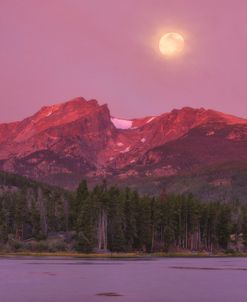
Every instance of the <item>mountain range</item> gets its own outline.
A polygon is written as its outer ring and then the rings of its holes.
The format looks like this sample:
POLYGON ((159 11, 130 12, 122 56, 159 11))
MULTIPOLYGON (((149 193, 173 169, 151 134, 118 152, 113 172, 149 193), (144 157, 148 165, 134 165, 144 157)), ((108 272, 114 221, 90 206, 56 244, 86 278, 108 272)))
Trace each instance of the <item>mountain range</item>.
POLYGON ((164 113, 158 116, 148 116, 143 118, 121 119, 112 116, 107 105, 101 105, 95 100, 85 100, 82 96, 67 102, 41 108, 37 113, 18 122, 0 124, 0 170, 26 176, 46 183, 63 187, 69 189, 74 189, 82 179, 87 179, 90 184, 95 184, 105 178, 112 183, 127 185, 138 188, 142 193, 156 194, 162 191, 175 192, 192 192, 205 199, 217 198, 224 199, 233 198, 244 199, 247 192, 246 184, 247 176, 247 120, 212 110, 189 108, 175 109, 168 113, 164 113))

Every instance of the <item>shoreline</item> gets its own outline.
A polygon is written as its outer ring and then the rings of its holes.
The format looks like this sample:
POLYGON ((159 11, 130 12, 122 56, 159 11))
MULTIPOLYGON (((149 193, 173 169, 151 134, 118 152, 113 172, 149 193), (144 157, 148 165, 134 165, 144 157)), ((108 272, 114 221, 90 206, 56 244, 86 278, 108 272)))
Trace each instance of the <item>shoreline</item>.
POLYGON ((203 252, 193 253, 184 253, 180 252, 174 253, 167 253, 163 252, 157 253, 92 253, 86 254, 88 253, 66 252, 30 252, 27 251, 23 252, 13 252, 9 253, 5 252, 0 252, 0 258, 7 257, 52 257, 57 258, 61 257, 68 258, 94 259, 134 259, 165 258, 211 258, 218 257, 216 258, 224 257, 222 258, 231 257, 247 257, 247 253, 225 253, 221 252, 212 254, 203 252))

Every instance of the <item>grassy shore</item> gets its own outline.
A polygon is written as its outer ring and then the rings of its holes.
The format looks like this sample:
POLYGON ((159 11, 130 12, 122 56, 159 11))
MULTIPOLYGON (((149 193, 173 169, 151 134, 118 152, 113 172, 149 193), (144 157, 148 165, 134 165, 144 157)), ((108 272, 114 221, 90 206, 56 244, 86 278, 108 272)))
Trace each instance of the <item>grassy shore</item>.
POLYGON ((219 252, 215 253, 199 252, 180 252, 166 253, 162 252, 158 253, 140 253, 136 252, 130 253, 88 253, 66 252, 32 252, 24 251, 22 252, 18 252, 12 253, 0 252, 0 257, 15 257, 19 256, 42 257, 63 257, 82 258, 86 258, 91 259, 95 258, 97 259, 104 258, 108 259, 115 258, 113 259, 122 258, 147 258, 156 257, 160 258, 165 257, 247 257, 247 253, 227 253, 219 252))

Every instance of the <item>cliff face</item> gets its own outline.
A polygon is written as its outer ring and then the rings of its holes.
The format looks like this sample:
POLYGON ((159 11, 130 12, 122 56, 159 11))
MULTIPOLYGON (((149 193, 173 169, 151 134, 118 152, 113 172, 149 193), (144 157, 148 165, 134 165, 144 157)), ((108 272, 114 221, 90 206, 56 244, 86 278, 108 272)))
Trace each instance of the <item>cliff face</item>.
POLYGON ((109 138, 113 135, 115 129, 110 120, 110 115, 107 106, 99 106, 95 100, 87 101, 81 98, 78 98, 63 104, 48 107, 44 107, 34 115, 20 122, 13 124, 0 126, 0 139, 2 143, 0 149, 1 168, 6 171, 10 171, 40 179, 49 175, 79 173, 85 174, 89 171, 97 170, 97 159, 99 151, 105 147, 109 138))
POLYGON ((87 178, 93 182, 103 177, 114 179, 115 182, 133 178, 136 180, 145 178, 145 182, 148 178, 176 176, 194 172, 211 166, 235 162, 247 161, 247 120, 225 114, 211 110, 186 108, 165 113, 159 116, 128 120, 117 119, 111 116, 107 105, 100 105, 94 100, 87 101, 82 98, 77 98, 68 102, 43 108, 32 116, 18 122, 0 125, 0 170, 17 173, 50 183, 71 188, 75 187, 82 178, 87 178))

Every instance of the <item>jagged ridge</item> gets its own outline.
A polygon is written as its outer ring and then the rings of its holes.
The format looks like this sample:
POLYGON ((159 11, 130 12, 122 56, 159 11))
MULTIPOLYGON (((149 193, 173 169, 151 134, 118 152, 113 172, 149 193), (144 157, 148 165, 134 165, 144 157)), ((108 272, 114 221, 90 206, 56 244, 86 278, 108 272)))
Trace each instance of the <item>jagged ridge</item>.
POLYGON ((101 177, 111 178, 119 182, 131 178, 138 179, 160 177, 169 177, 186 173, 193 173, 198 169, 205 168, 212 165, 243 160, 247 160, 247 120, 211 110, 190 108, 174 109, 170 113, 129 120, 118 119, 111 116, 107 105, 101 105, 95 100, 86 101, 82 98, 77 98, 68 102, 56 105, 41 108, 36 114, 19 122, 4 124, 0 124, 0 170, 17 173, 54 184, 72 188, 76 186, 82 178, 87 178, 93 182, 97 182, 101 177))

